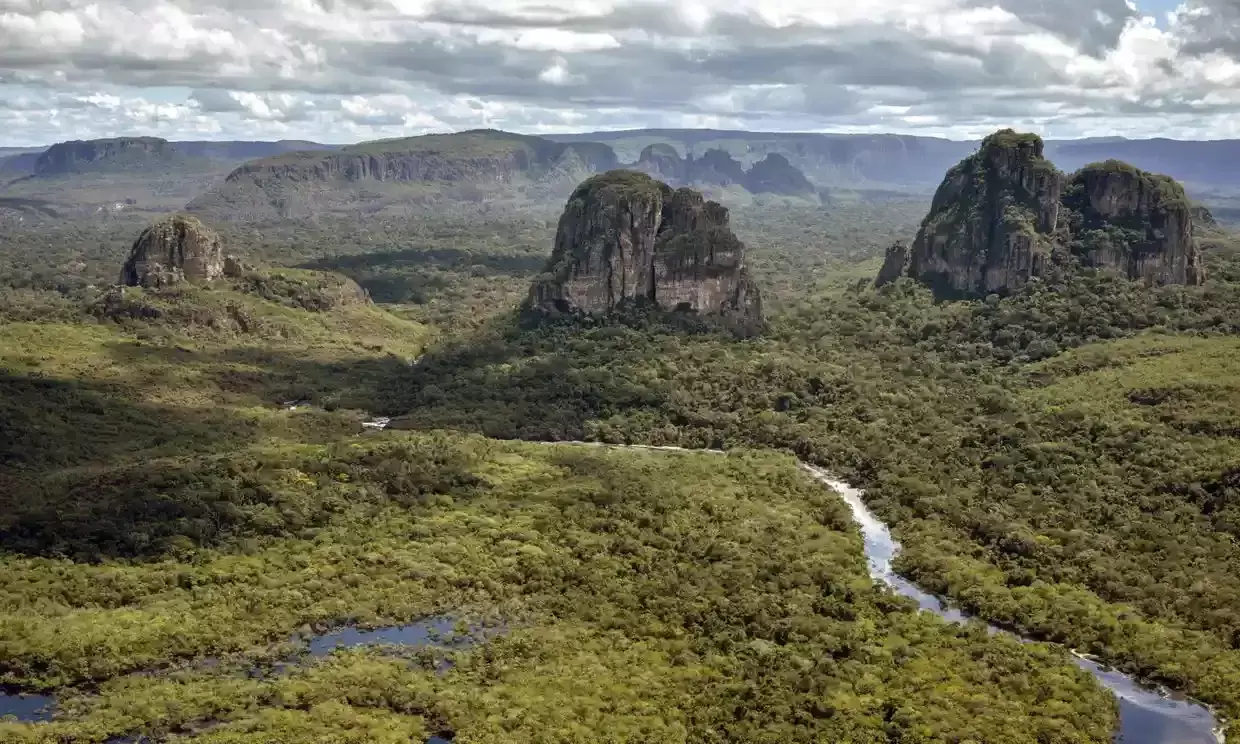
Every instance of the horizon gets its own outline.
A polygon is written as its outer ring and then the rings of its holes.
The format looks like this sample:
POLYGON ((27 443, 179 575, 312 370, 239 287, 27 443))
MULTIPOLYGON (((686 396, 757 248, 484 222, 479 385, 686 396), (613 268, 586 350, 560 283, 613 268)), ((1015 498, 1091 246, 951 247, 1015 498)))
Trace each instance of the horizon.
MULTIPOLYGON (((468 128, 451 131, 433 131, 404 136, 344 141, 312 140, 297 138, 283 138, 249 139, 230 137, 173 138, 144 134, 110 134, 92 138, 74 137, 49 143, 25 144, 11 144, 0 142, 0 150, 44 150, 59 144, 105 140, 150 138, 162 140, 172 144, 191 142, 222 143, 226 142, 257 143, 300 142, 341 147, 383 140, 402 139, 460 134, 476 131, 493 131, 552 139, 564 136, 602 135, 611 137, 660 131, 675 132, 712 132, 722 134, 780 135, 789 136, 848 136, 852 137, 885 136, 913 137, 954 142, 963 144, 980 142, 984 136, 961 139, 903 132, 884 132, 862 133, 826 131, 790 131, 696 128, 651 127, 642 129, 592 130, 538 134, 513 130, 468 128)), ((1197 139, 1162 137, 1128 137, 1120 135, 1077 137, 1049 137, 1035 131, 1045 142, 1075 142, 1093 140, 1115 139, 1132 142, 1225 142, 1240 141, 1240 137, 1197 139)), ((998 127, 995 131, 1010 127, 998 127)), ((1023 132, 1029 131, 1011 127, 1023 132)))
POLYGON ((484 127, 534 134, 657 128, 852 134, 899 134, 969 141, 1007 124, 1055 140, 1114 136, 1208 141, 1240 137, 1240 44, 1228 30, 1240 22, 1240 9, 1223 0, 934 0, 912 10, 899 0, 880 0, 863 8, 837 0, 699 0, 681 5, 659 0, 611 0, 604 6, 582 0, 504 0, 500 2, 424 0, 276 0, 256 9, 216 0, 189 5, 173 0, 64 0, 55 6, 17 2, 0 15, 0 127, 9 148, 124 134, 207 141, 300 139, 337 144, 484 127))

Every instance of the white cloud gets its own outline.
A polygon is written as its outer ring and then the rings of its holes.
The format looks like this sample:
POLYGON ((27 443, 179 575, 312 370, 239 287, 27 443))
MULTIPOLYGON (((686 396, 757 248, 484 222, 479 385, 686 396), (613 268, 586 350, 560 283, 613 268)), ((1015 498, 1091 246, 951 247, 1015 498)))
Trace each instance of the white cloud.
POLYGON ((1160 24, 1130 0, 699 0, 148 0, 0 0, 0 145, 125 133, 240 138, 293 137, 338 141, 485 126, 536 132, 648 126, 696 126, 841 131, 895 131, 970 137, 1007 124, 1038 129, 1053 136, 1112 134, 1209 137, 1234 135, 1240 99, 1240 9, 1233 0, 1191 0, 1160 24))

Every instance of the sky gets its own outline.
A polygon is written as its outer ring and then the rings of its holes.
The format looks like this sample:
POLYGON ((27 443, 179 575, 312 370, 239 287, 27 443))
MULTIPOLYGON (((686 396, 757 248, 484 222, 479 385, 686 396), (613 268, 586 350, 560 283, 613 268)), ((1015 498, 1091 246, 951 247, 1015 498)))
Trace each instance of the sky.
POLYGON ((655 127, 701 127, 771 131, 892 132, 969 139, 1008 125, 1055 138, 1114 136, 1196 139, 1240 138, 1240 0, 795 0, 0 0, 0 146, 33 146, 64 140, 147 134, 172 139, 306 139, 336 143, 484 127, 538 133, 655 127))

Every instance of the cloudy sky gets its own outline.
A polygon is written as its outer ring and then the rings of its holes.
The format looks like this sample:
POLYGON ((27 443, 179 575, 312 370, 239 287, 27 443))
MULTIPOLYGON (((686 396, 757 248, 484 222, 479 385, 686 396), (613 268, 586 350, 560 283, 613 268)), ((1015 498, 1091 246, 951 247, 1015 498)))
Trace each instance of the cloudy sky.
POLYGON ((1240 137, 1240 0, 930 0, 0 0, 0 145, 33 145, 74 138, 146 134, 178 139, 305 139, 339 142, 486 126, 533 133, 660 126, 812 131, 901 132, 967 138, 1010 124, 1057 137, 1116 135, 1194 138, 1240 137))

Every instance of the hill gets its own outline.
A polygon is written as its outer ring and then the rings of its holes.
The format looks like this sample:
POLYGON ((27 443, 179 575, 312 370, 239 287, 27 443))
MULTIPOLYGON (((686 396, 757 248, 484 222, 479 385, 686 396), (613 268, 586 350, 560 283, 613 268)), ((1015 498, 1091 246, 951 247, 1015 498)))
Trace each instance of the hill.
POLYGON ((748 168, 772 153, 783 156, 819 186, 929 186, 937 181, 946 167, 969 153, 975 143, 901 135, 868 135, 793 133, 774 133, 713 130, 651 129, 614 132, 593 132, 569 135, 548 135, 559 142, 596 141, 611 145, 622 159, 635 160, 644 148, 659 143, 672 145, 682 155, 699 155, 711 149, 724 150, 748 168))
MULTIPOLYGON (((593 141, 611 145, 621 159, 634 160, 647 145, 662 143, 673 146, 681 155, 698 154, 713 148, 724 149, 747 166, 774 152, 783 155, 820 186, 934 188, 943 172, 981 146, 979 141, 960 141, 931 137, 884 134, 782 133, 693 129, 646 129, 642 130, 589 132, 548 137, 562 142, 593 141)), ((1198 189, 1240 189, 1240 177, 1229 165, 1240 152, 1240 140, 1180 141, 1161 138, 1138 140, 1113 137, 1046 141, 1046 155, 1067 170, 1076 170, 1091 162, 1119 159, 1145 170, 1166 174, 1198 189)))
POLYGON ((120 137, 116 138, 62 142, 43 149, 16 152, 0 160, 0 182, 4 197, 48 202, 58 214, 80 216, 128 211, 160 212, 177 209, 224 179, 228 172, 247 160, 299 150, 328 149, 332 146, 302 141, 253 142, 237 141, 197 141, 175 142, 153 137, 120 137))
POLYGON ((222 185, 187 205, 190 211, 236 219, 288 219, 331 213, 374 214, 427 206, 443 200, 480 203, 485 199, 541 199, 566 193, 584 175, 613 168, 618 164, 612 149, 592 143, 559 144, 537 137, 487 130, 376 141, 347 146, 331 152, 296 152, 252 161, 232 171, 222 185))

